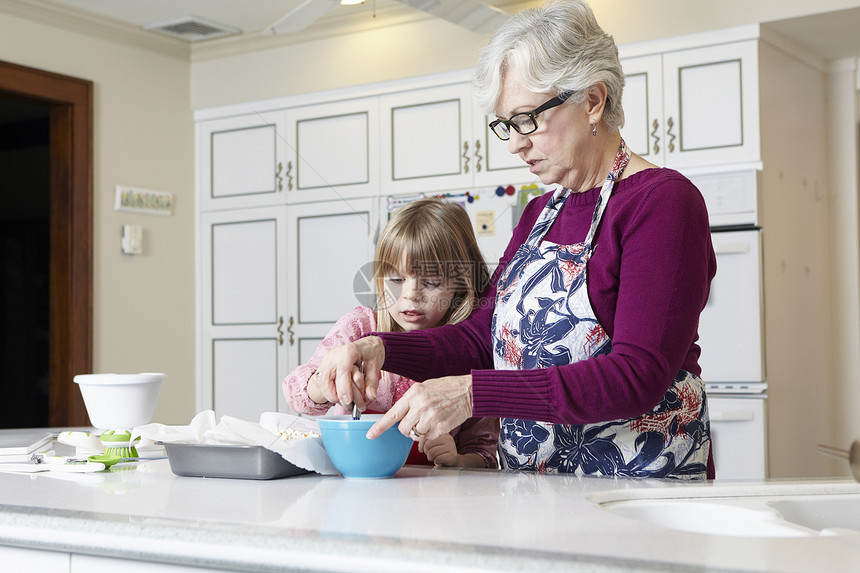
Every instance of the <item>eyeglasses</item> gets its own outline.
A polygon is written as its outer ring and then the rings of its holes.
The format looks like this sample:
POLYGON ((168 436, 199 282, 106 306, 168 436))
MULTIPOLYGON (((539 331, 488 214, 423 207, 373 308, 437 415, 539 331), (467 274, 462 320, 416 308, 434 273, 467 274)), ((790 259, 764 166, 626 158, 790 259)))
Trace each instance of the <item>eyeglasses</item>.
POLYGON ((520 134, 525 135, 535 132, 538 128, 536 117, 539 114, 547 110, 560 105, 576 92, 570 91, 551 99, 532 111, 519 113, 514 115, 509 120, 497 119, 489 123, 490 128, 501 140, 505 141, 510 139, 510 129, 512 128, 520 134))

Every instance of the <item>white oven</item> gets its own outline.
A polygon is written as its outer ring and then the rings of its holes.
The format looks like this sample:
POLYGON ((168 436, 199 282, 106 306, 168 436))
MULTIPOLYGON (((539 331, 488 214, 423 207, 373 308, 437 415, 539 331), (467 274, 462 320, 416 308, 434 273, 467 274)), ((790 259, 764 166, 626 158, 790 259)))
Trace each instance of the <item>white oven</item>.
POLYGON ((743 230, 713 231, 711 237, 717 260, 717 273, 711 284, 708 300, 699 320, 699 344, 702 349, 700 360, 704 378, 717 392, 763 392, 765 385, 762 326, 761 229, 753 228, 743 230))
POLYGON ((708 393, 712 440, 717 479, 760 479, 766 477, 767 457, 766 425, 767 381, 764 354, 764 313, 762 271, 762 233, 767 232, 757 226, 757 172, 753 170, 689 176, 704 195, 708 208, 712 231, 712 240, 717 258, 717 274, 712 282, 708 302, 700 317, 698 342, 702 350, 700 362, 708 393))

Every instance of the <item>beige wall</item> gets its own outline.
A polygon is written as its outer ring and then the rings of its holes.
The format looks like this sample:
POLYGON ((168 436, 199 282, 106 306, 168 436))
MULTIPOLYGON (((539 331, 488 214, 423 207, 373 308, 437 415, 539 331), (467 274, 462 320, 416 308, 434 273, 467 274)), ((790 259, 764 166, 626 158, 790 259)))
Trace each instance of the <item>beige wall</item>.
POLYGON ((160 394, 155 419, 170 423, 186 423, 194 411, 194 222, 193 124, 189 101, 189 61, 66 31, 0 13, 0 60, 94 81, 94 371, 128 373, 163 370, 169 376, 160 394), (118 184, 168 191, 175 194, 174 216, 160 217, 116 212, 113 208, 114 187, 118 184), (138 224, 144 228, 144 255, 124 257, 120 251, 120 233, 122 224, 138 224))
POLYGON ((192 66, 192 108, 197 109, 393 80, 473 67, 485 38, 437 19, 410 23, 301 44, 289 45, 254 53, 197 62, 192 66))

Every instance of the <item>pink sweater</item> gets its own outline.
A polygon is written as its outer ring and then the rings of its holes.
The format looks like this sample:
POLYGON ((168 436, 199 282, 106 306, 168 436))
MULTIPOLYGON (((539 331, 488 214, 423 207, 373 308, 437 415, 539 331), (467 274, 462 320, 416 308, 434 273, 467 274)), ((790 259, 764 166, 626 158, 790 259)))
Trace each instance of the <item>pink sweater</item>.
MULTIPOLYGON (((472 374, 474 415, 507 417, 558 423, 583 424, 639 416, 651 410, 661 400, 679 369, 700 375, 697 327, 700 313, 706 303, 716 264, 704 200, 693 184, 675 170, 654 168, 635 173, 617 184, 595 239, 595 250, 588 266, 588 291, 596 316, 612 340, 612 352, 568 365, 534 370, 493 370, 491 327, 497 277, 526 238, 552 193, 548 192, 528 204, 496 271, 480 308, 464 323, 409 333, 377 333, 384 341, 386 353, 384 368, 419 380, 457 374, 472 374)), ((562 245, 585 241, 600 188, 570 196, 545 239, 562 245)))
MULTIPOLYGON (((318 346, 310 360, 294 369, 283 382, 282 389, 287 402, 297 412, 318 416, 326 414, 332 406, 331 404, 317 404, 310 399, 307 393, 307 384, 310 377, 316 370, 325 354, 332 348, 356 340, 376 329, 376 312, 368 307, 357 307, 338 320, 324 339, 318 346)), ((496 453, 499 430, 499 418, 471 418, 460 426, 451 431, 460 454, 473 453, 480 455, 484 460, 488 468, 498 468, 496 453)), ((383 371, 376 400, 368 403, 368 409, 377 412, 385 412, 416 382, 408 378, 383 371)), ((332 410, 332 414, 346 414, 347 410, 337 404, 332 410)))

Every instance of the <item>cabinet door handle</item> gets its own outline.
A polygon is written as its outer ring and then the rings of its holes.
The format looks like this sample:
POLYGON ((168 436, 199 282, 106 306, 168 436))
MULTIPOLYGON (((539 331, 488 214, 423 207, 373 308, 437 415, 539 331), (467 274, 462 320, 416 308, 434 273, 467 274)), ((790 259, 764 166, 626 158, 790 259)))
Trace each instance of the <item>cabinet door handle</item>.
POLYGON ((279 192, 283 190, 283 178, 281 174, 283 167, 283 163, 278 161, 276 173, 277 189, 279 192))
POLYGON ((294 333, 292 329, 292 328, 294 324, 294 319, 295 318, 291 317, 289 319, 287 331, 289 334, 289 340, 290 346, 294 346, 294 333))
POLYGON ((480 172, 482 168, 482 164, 481 163, 483 158, 480 152, 481 145, 480 144, 480 139, 477 139, 475 145, 476 168, 476 172, 480 172))
POLYGON ((674 143, 676 136, 672 133, 672 129, 674 126, 673 118, 669 117, 667 121, 667 135, 669 138, 668 148, 669 152, 673 152, 675 148, 674 143))
POLYGON ((469 166, 470 158, 468 154, 469 145, 467 140, 463 145, 463 152, 462 156, 464 159, 464 173, 469 173, 469 166))
POLYGON ((292 162, 288 160, 287 165, 287 169, 285 175, 287 178, 287 187, 288 191, 292 191, 293 187, 293 178, 291 174, 292 168, 292 162))
POLYGON ((650 133, 654 140, 653 147, 653 153, 658 154, 660 150, 659 144, 660 138, 658 134, 659 121, 655 118, 652 125, 653 129, 654 130, 650 133))
POLYGON ((279 345, 282 346, 284 342, 284 333, 283 329, 284 319, 281 315, 279 318, 278 324, 277 331, 279 335, 279 345))

